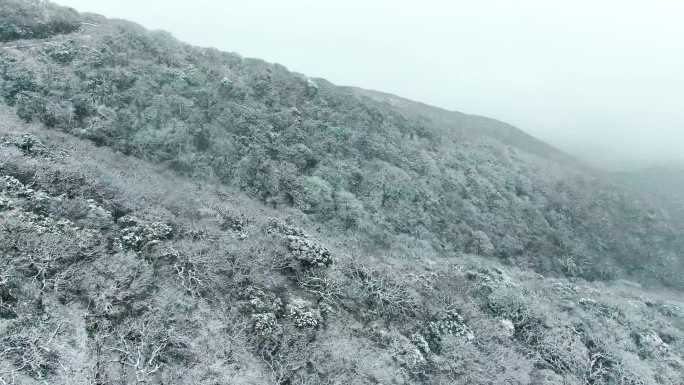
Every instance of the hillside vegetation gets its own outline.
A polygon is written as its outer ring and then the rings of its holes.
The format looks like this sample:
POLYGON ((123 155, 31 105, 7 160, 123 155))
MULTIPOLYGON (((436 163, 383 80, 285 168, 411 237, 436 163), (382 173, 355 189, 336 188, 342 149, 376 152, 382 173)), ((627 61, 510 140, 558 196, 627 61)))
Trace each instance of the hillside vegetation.
POLYGON ((0 1, 2 31, 18 31, 0 51, 0 201, 0 383, 111 384, 138 383, 165 384, 680 384, 684 374, 684 332, 681 223, 658 204, 605 180, 605 176, 504 122, 442 110, 377 92, 337 86, 288 71, 284 66, 181 43, 164 32, 151 32, 129 22, 82 14, 43 1, 0 1), (45 28, 66 19, 72 28, 45 28))
POLYGON ((74 32, 80 28, 80 19, 78 13, 68 8, 60 7, 44 1, 26 0, 3 0, 0 4, 0 13, 3 17, 0 21, 0 42, 4 42, 22 39, 26 39, 47 38, 59 34, 74 32))
POLYGON ((0 381, 9 384, 217 384, 659 384, 678 385, 684 373, 684 306, 680 292, 643 289, 634 282, 589 283, 581 279, 549 278, 475 255, 435 256, 367 252, 353 237, 325 235, 310 225, 307 216, 294 209, 272 209, 229 187, 176 175, 157 166, 37 125, 27 126, 2 110, 0 162, 0 381))

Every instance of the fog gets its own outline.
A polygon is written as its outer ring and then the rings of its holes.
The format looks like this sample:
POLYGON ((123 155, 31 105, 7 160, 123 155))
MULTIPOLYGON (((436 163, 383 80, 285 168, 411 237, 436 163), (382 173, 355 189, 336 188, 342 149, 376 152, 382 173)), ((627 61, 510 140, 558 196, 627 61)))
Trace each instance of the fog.
POLYGON ((452 110, 483 115, 504 120, 576 156, 608 168, 628 168, 667 163, 684 163, 684 25, 681 21, 684 4, 678 1, 654 0, 553 1, 545 0, 419 1, 346 0, 333 3, 313 0, 264 1, 204 0, 61 0, 57 2, 77 9, 135 21, 153 29, 163 29, 192 44, 213 47, 282 64, 295 71, 327 79, 335 83, 385 91, 452 110))

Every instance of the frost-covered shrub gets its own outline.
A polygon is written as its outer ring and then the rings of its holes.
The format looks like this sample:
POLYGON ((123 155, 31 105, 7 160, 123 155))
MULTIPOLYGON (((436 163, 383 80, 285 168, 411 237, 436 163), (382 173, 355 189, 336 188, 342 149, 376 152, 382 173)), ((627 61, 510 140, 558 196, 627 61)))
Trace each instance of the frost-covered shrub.
POLYGON ((583 377, 588 384, 605 385, 619 384, 632 385, 645 385, 651 383, 644 381, 640 374, 634 373, 639 370, 640 363, 635 367, 627 368, 622 360, 627 355, 625 351, 618 355, 611 345, 610 338, 591 336, 583 332, 582 335, 583 341, 589 352, 588 356, 586 372, 583 377))
POLYGON ((468 339, 473 339, 472 332, 465 322, 462 316, 455 311, 449 310, 444 313, 439 315, 433 320, 428 322, 426 329, 431 336, 451 335, 460 336, 464 336, 468 339))
POLYGON ((70 63, 75 59, 78 54, 78 48, 74 41, 69 41, 56 46, 47 46, 46 51, 47 55, 58 63, 62 64, 66 64, 70 63))
POLYGON ((307 96, 311 97, 316 96, 319 92, 320 87, 319 86, 313 79, 307 77, 306 82, 306 92, 307 96))
POLYGON ((285 236, 297 236, 302 237, 306 236, 303 230, 286 222, 279 218, 269 218, 267 222, 266 231, 269 234, 273 234, 285 236))
POLYGON ((26 197, 34 192, 33 190, 28 188, 22 183, 14 177, 5 175, 5 176, 0 177, 0 191, 12 197, 26 197))
POLYGON ((221 85, 224 89, 229 90, 232 88, 234 82, 228 77, 223 77, 220 83, 221 83, 221 85))
POLYGON ((253 330, 256 335, 260 337, 272 337, 277 335, 281 333, 281 328, 277 321, 276 315, 272 313, 258 313, 252 315, 253 330))
POLYGON ((29 134, 23 134, 20 136, 8 137, 4 138, 0 144, 5 145, 11 145, 19 149, 26 155, 45 155, 49 153, 48 149, 35 135, 29 134))
POLYGON ((515 334, 515 326, 511 320, 507 319, 504 319, 499 322, 502 331, 504 335, 510 338, 512 338, 515 334))
POLYGON ((22 210, 16 210, 10 218, 11 228, 15 228, 18 234, 24 233, 43 234, 65 234, 74 235, 74 233, 80 233, 79 235, 83 237, 82 241, 86 241, 94 234, 92 230, 88 229, 80 229, 73 224, 69 219, 58 219, 48 216, 39 215, 33 212, 22 210))
POLYGON ((304 267, 311 268, 317 267, 322 268, 329 266, 334 261, 329 250, 316 242, 299 236, 290 235, 286 237, 288 250, 289 250, 293 258, 300 262, 304 267))
POLYGON ((296 327, 301 328, 317 328, 322 321, 320 311, 317 309, 313 309, 309 304, 302 300, 293 300, 287 307, 287 316, 292 320, 296 327))
POLYGON ((333 189, 327 181, 317 176, 308 176, 303 179, 302 186, 303 190, 302 194, 303 198, 301 204, 299 205, 301 210, 306 213, 315 213, 320 214, 323 219, 329 218, 334 213, 333 189))
POLYGON ((26 209, 40 215, 47 215, 50 209, 51 204, 54 199, 44 191, 32 191, 29 196, 25 205, 26 209))
POLYGON ((142 220, 134 216, 129 214, 130 215, 125 215, 117 219, 117 223, 121 226, 126 228, 136 226, 142 224, 143 222, 142 220))
POLYGON ((453 310, 449 310, 441 314, 438 314, 434 319, 427 322, 422 333, 424 335, 430 349, 434 353, 439 354, 442 349, 442 339, 446 336, 461 337, 470 342, 474 337, 472 330, 468 327, 460 314, 453 310))
POLYGON ((180 286, 183 287, 188 294, 194 297, 201 297, 206 284, 201 276, 201 267, 194 263, 186 257, 184 260, 175 262, 173 266, 176 272, 176 277, 180 286))
POLYGON ((350 280, 345 286, 343 290, 346 292, 346 296, 358 302, 367 308, 370 314, 365 314, 365 316, 373 315, 390 319, 407 316, 414 314, 417 308, 417 300, 408 289, 406 285, 390 276, 387 272, 367 267, 357 263, 353 263, 346 267, 345 273, 350 280))
POLYGON ((335 217, 345 229, 355 229, 359 228, 363 221, 365 214, 365 209, 362 202, 358 200, 355 195, 347 191, 341 190, 343 191, 336 191, 334 195, 335 217))
POLYGON ((516 237, 509 234, 507 234, 499 241, 501 242, 497 245, 498 253, 501 257, 507 258, 514 257, 520 255, 524 252, 524 246, 520 239, 516 237))
POLYGON ((261 313, 266 313, 281 314, 283 307, 283 302, 278 296, 271 292, 252 287, 247 287, 241 296, 247 299, 247 301, 242 307, 243 312, 252 314, 261 313))
POLYGON ((510 320, 514 326, 514 337, 523 343, 528 344, 533 344, 541 335, 544 325, 544 315, 539 313, 533 301, 522 293, 514 289, 503 287, 497 289, 485 298, 485 308, 489 311, 491 315, 497 318, 510 320))
POLYGON ((0 275, 0 319, 7 318, 14 318, 16 315, 14 308, 18 301, 18 288, 14 279, 13 274, 11 275, 7 272, 2 272, 0 275))
POLYGON ((614 319, 624 319, 624 314, 619 308, 607 304, 601 303, 595 300, 588 298, 580 298, 579 303, 585 310, 590 311, 603 316, 607 318, 614 319))
POLYGON ((633 332, 631 336, 639 350, 639 356, 643 358, 656 358, 667 354, 669 347, 655 331, 649 330, 638 332, 633 332))
POLYGON ((299 287, 316 297, 321 305, 326 306, 336 306, 339 302, 342 296, 341 282, 328 276, 327 272, 319 270, 310 270, 303 274, 297 274, 295 278, 299 287))
POLYGON ((538 352, 540 360, 543 362, 543 366, 549 367, 557 373, 581 377, 589 370, 587 357, 591 354, 584 344, 580 335, 573 329, 569 326, 565 326, 542 331, 534 340, 534 345, 530 346, 533 349, 538 352))
POLYGON ((121 231, 120 241, 122 246, 129 249, 137 251, 141 251, 144 247, 156 244, 163 240, 170 238, 173 230, 170 226, 162 222, 156 222, 146 223, 132 216, 124 216, 117 221, 125 228, 121 231))
POLYGON ((45 102, 35 93, 25 92, 17 95, 14 101, 17 116, 26 122, 31 122, 36 117, 44 113, 45 109, 45 102))
MULTIPOLYGON (((289 224, 278 218, 269 218, 266 228, 267 233, 283 237, 289 254, 288 261, 282 261, 286 265, 291 262, 298 262, 303 268, 323 268, 332 264, 333 260, 332 256, 329 250, 317 242, 309 239, 302 229, 289 224)), ((291 264, 289 267, 294 268, 291 264)))
POLYGON ((470 270, 465 272, 465 277, 470 281, 474 282, 476 286, 475 294, 485 299, 494 292, 502 288, 514 287, 515 283, 499 269, 495 268, 491 269, 485 268, 481 268, 477 270, 470 270))
POLYGON ((89 221, 95 227, 104 228, 112 219, 112 213, 98 204, 95 200, 91 199, 86 199, 87 208, 87 212, 86 217, 89 221))
POLYGON ((237 214, 228 210, 224 209, 220 209, 219 212, 220 223, 221 229, 225 231, 228 230, 232 231, 241 232, 245 230, 249 223, 249 219, 243 214, 237 214))
POLYGON ((44 337, 49 334, 45 326, 34 325, 32 321, 28 320, 23 320, 24 322, 16 322, 4 337, 0 337, 0 344, 3 348, 3 358, 9 358, 18 371, 25 373, 36 379, 44 381, 46 377, 56 372, 59 366, 59 357, 52 341, 44 337))
POLYGON ((52 202, 56 200, 44 191, 37 191, 28 187, 12 176, 4 176, 0 178, 0 191, 10 198, 19 198, 17 202, 13 202, 8 198, 4 198, 4 204, 8 209, 16 204, 21 206, 26 210, 42 216, 48 215, 49 210, 52 202))
POLYGON ((681 308, 677 305, 659 302, 647 301, 646 305, 651 308, 655 308, 659 313, 666 317, 671 318, 683 317, 684 313, 681 308))
POLYGON ((577 382, 573 382, 571 378, 566 378, 550 369, 538 369, 532 372, 532 381, 531 385, 557 385, 561 384, 566 385, 580 385, 579 379, 577 382))
POLYGON ((5 211, 11 210, 13 207, 13 201, 7 198, 0 197, 0 212, 5 211))
POLYGON ((503 271, 497 268, 480 268, 477 270, 470 270, 465 273, 467 280, 475 281, 479 284, 486 284, 498 287, 499 286, 510 286, 510 278, 505 275, 503 271))
POLYGON ((390 331, 384 334, 385 343, 392 355, 392 360, 401 367, 410 378, 423 378, 425 374, 429 369, 429 362, 424 353, 422 348, 427 348, 427 344, 419 334, 415 334, 408 337, 401 334, 395 331, 390 331), (424 345, 420 345, 421 339, 424 345))
POLYGON ((469 251, 475 254, 480 255, 489 256, 493 255, 496 250, 488 235, 483 231, 475 231, 472 235, 469 251))
POLYGON ((411 342, 424 354, 429 355, 431 352, 430 344, 429 343, 423 334, 416 332, 418 333, 413 333, 410 338, 411 342))
POLYGON ((70 129, 75 117, 73 107, 70 102, 62 101, 57 101, 46 98, 37 93, 25 93, 18 96, 16 100, 17 111, 17 115, 25 121, 30 122, 35 119, 41 122, 46 126, 51 128, 55 127, 65 129, 70 129))

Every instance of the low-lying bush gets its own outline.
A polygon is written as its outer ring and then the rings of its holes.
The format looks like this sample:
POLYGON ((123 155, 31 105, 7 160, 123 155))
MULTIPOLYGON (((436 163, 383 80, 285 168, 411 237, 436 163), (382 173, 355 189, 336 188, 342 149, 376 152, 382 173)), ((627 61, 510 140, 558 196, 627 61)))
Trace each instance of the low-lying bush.
POLYGON ((358 302, 363 312, 367 311, 372 315, 385 318, 389 320, 397 320, 415 314, 418 306, 416 300, 406 287, 395 280, 382 271, 365 266, 355 262, 353 262, 342 268, 348 280, 344 289, 346 300, 352 300, 358 302))
POLYGON ((55 325, 41 325, 39 320, 34 319, 21 319, 15 320, 12 327, 8 330, 6 335, 0 338, 0 359, 8 359, 12 361, 17 371, 25 373, 34 378, 43 381, 58 370, 58 353, 57 348, 50 336, 59 333, 59 328, 54 330, 55 325))

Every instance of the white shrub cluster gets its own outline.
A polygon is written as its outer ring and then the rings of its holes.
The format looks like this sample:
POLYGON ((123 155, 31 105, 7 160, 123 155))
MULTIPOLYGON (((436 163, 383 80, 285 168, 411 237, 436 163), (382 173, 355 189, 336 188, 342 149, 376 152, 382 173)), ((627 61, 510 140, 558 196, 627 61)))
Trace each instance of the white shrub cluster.
POLYGON ((156 222, 146 223, 132 216, 125 216, 119 219, 119 223, 126 226, 123 230, 120 240, 123 247, 137 251, 141 251, 144 247, 159 243, 162 240, 167 239, 171 236, 172 228, 168 225, 162 222, 156 222))
POLYGON ((301 236, 295 236, 291 235, 286 237, 288 248, 294 258, 301 262, 306 267, 319 267, 321 268, 329 266, 333 261, 330 251, 318 243, 301 236))
POLYGON ((317 328, 321 322, 321 316, 320 311, 311 307, 305 302, 301 300, 296 300, 287 305, 287 312, 288 316, 294 323, 297 328, 317 328))

